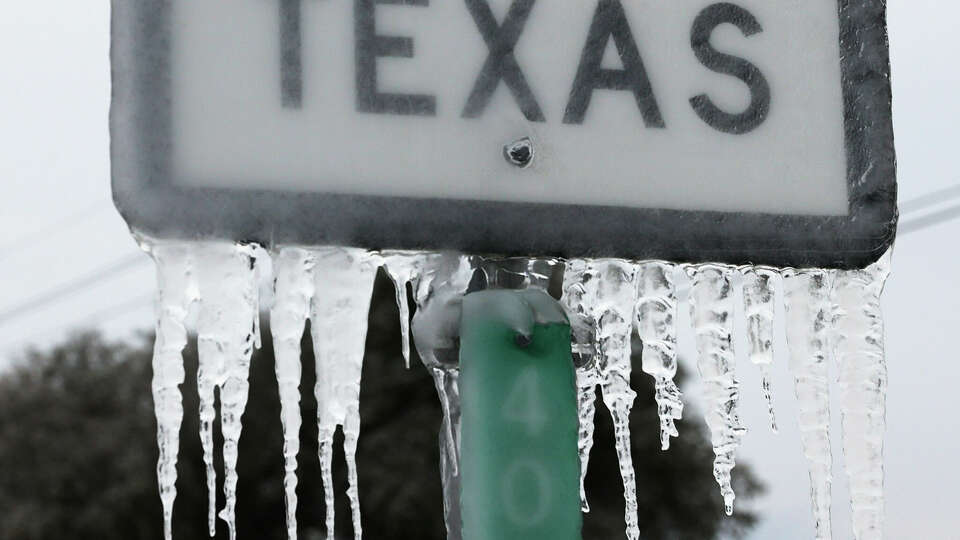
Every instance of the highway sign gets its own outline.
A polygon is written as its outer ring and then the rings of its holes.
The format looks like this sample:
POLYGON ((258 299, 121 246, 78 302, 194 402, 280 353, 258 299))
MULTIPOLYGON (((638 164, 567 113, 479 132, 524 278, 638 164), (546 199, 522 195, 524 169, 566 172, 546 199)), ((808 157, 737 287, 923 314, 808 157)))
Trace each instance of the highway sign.
POLYGON ((158 237, 214 237, 271 244, 346 245, 371 248, 446 249, 505 255, 599 256, 795 266, 862 267, 877 259, 893 241, 896 223, 896 190, 884 0, 740 0, 714 3, 702 0, 247 0, 113 0, 113 96, 111 123, 114 196, 119 210, 135 230, 158 237))

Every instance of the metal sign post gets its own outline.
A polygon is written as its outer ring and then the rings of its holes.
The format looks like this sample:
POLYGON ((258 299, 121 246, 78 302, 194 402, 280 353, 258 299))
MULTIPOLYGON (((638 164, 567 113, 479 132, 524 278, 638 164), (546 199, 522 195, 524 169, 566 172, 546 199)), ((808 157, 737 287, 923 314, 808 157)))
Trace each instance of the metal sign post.
POLYGON ((579 490, 580 469, 577 451, 578 424, 575 375, 571 355, 570 327, 560 305, 540 290, 515 291, 474 292, 464 296, 460 346, 462 422, 461 457, 463 540, 581 540, 581 520, 579 490))

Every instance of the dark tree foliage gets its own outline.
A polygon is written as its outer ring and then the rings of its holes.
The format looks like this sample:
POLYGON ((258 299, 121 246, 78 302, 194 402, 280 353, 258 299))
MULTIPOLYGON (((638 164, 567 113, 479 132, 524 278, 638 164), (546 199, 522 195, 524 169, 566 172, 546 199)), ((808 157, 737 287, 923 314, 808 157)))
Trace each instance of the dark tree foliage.
MULTIPOLYGON (((27 352, 20 367, 0 378, 0 538, 13 540, 56 539, 127 540, 162 538, 161 511, 156 484, 155 426, 150 388, 152 339, 148 336, 136 344, 108 343, 96 334, 79 334, 45 352, 27 352)), ((380 275, 373 300, 361 399, 362 433, 359 445, 360 490, 366 539, 444 540, 437 431, 441 416, 432 381, 415 359, 411 371, 403 368, 391 285, 380 275)), ((679 426, 682 435, 665 454, 659 450, 657 417, 650 378, 641 373, 637 361, 633 382, 639 395, 631 423, 643 539, 709 539, 742 535, 756 520, 744 504, 761 489, 743 463, 734 472, 739 508, 734 518, 726 518, 711 469, 712 453, 702 420, 693 410, 679 426)), ((251 391, 240 448, 238 522, 240 539, 285 540, 282 447, 278 396, 269 331, 265 327, 263 347, 255 356, 251 373, 251 391)), ((183 386, 185 417, 183 421, 174 534, 178 540, 206 539, 206 494, 197 416, 195 342, 186 351, 187 380, 183 386)), ((602 405, 598 408, 596 437, 587 481, 592 511, 585 519, 585 539, 624 539, 622 486, 612 444, 613 434, 609 416, 602 405)), ((317 452, 312 346, 305 338, 298 517, 301 539, 321 540, 325 513, 317 452)), ((335 454, 337 538, 352 538, 342 453, 335 454)), ((226 526, 219 522, 217 538, 227 538, 226 526)), ((222 460, 217 459, 218 480, 222 481, 222 460)))

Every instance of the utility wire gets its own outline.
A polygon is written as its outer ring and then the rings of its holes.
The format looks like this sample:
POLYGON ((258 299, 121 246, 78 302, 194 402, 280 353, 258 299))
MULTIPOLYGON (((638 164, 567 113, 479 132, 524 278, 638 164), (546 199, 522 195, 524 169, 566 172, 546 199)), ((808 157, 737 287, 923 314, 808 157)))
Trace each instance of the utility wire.
POLYGON ((927 207, 945 203, 952 199, 960 197, 960 184, 938 190, 915 198, 899 204, 899 209, 902 214, 906 214, 921 210, 927 207))
POLYGON ((92 286, 142 264, 149 260, 144 254, 137 252, 124 257, 108 265, 86 275, 28 299, 13 307, 0 312, 0 325, 4 325, 14 319, 58 301, 81 290, 92 286))
POLYGON ((25 338, 19 340, 23 343, 29 343, 43 336, 48 336, 50 333, 77 327, 84 328, 93 328, 116 319, 138 309, 150 306, 151 302, 154 297, 153 293, 134 297, 133 299, 122 302, 94 312, 70 322, 58 325, 55 327, 46 329, 42 332, 35 333, 25 338))
POLYGON ((86 220, 109 207, 104 202, 100 201, 65 217, 35 231, 19 237, 18 238, 0 246, 0 262, 23 250, 33 245, 38 241, 49 238, 50 236, 62 231, 71 225, 86 220))
POLYGON ((951 207, 916 218, 911 219, 899 225, 898 230, 898 237, 907 235, 933 226, 960 218, 960 205, 956 205, 951 207))

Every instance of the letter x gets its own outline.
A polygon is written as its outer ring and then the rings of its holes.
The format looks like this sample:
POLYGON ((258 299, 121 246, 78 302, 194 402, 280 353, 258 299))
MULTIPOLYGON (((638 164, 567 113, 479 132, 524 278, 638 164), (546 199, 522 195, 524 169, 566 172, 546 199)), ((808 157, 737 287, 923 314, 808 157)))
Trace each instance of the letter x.
POLYGON ((514 49, 536 0, 516 0, 512 5, 502 25, 498 25, 486 0, 464 0, 489 49, 489 53, 461 115, 466 118, 475 118, 481 116, 501 79, 506 83, 519 107, 528 120, 542 122, 545 118, 515 58, 514 49))

